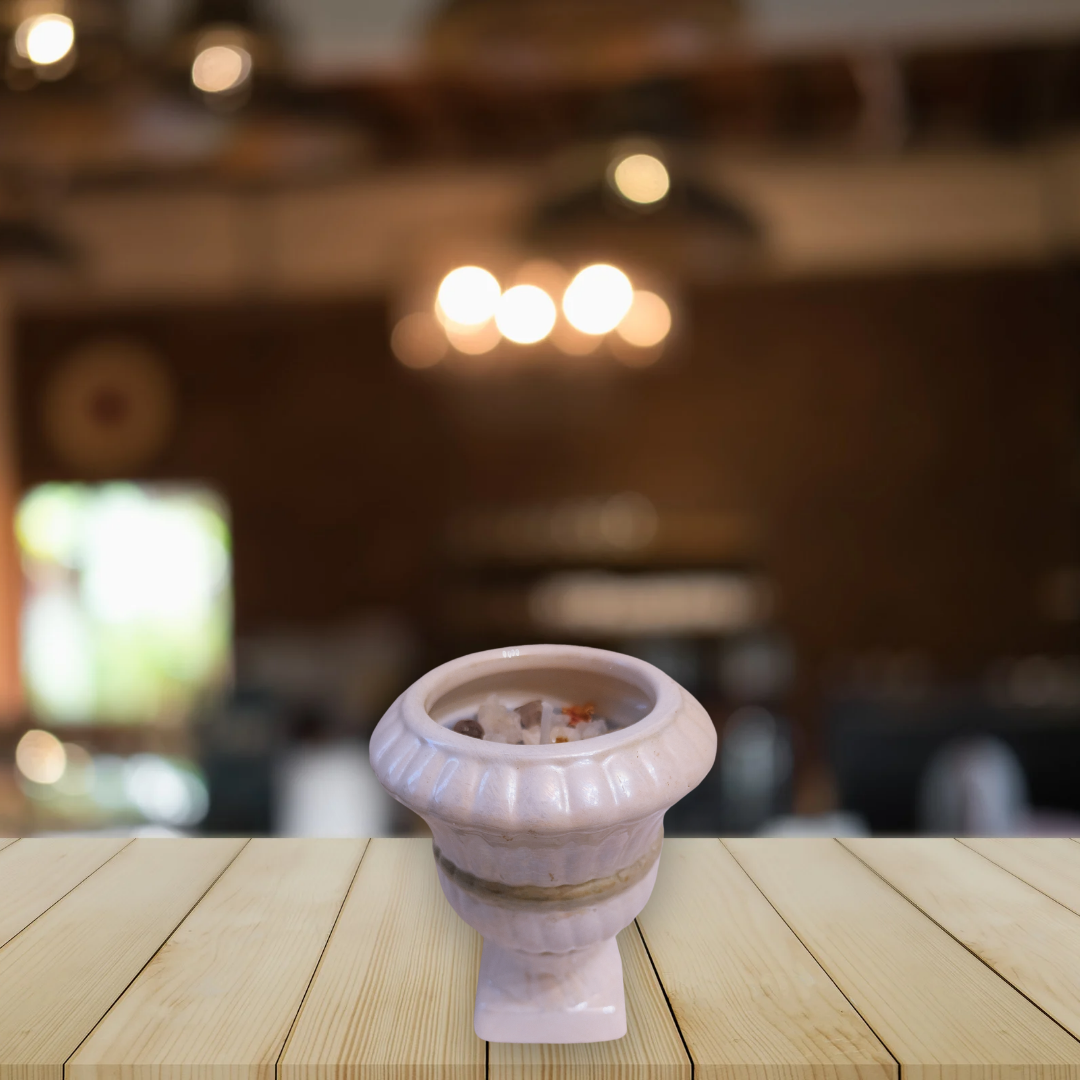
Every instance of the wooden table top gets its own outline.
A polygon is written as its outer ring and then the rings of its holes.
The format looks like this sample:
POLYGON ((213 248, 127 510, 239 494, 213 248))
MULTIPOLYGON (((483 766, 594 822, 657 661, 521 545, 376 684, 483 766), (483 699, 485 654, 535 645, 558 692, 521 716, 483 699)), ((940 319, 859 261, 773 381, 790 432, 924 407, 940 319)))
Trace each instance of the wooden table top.
POLYGON ((472 1032, 471 1013, 482 942, 441 897, 428 840, 0 839, 0 1080, 336 1080, 473 1080, 519 1078, 794 1080, 931 1080, 1080 1079, 1080 843, 1067 839, 667 840, 655 893, 637 922, 619 935, 626 980, 629 1034, 617 1042, 566 1046, 483 1044, 472 1032))

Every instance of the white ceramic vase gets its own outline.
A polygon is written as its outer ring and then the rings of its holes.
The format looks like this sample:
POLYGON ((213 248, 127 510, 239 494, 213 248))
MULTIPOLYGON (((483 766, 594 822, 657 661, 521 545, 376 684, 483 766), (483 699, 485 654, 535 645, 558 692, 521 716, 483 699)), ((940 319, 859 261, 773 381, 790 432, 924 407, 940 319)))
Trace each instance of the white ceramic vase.
POLYGON ((495 1042, 589 1042, 620 1038, 626 1031, 621 962, 614 937, 644 908, 656 879, 665 811, 695 787, 709 771, 716 753, 716 731, 704 708, 667 675, 643 661, 617 653, 575 646, 538 645, 496 650, 461 657, 429 672, 401 695, 378 724, 370 741, 371 764, 384 787, 430 825, 440 883, 450 904, 484 939, 474 1019, 477 1036, 495 1042), (597 738, 551 745, 510 745, 471 738, 446 725, 475 711, 492 693, 510 707, 538 697, 558 705, 590 701, 599 715, 626 726, 597 738))

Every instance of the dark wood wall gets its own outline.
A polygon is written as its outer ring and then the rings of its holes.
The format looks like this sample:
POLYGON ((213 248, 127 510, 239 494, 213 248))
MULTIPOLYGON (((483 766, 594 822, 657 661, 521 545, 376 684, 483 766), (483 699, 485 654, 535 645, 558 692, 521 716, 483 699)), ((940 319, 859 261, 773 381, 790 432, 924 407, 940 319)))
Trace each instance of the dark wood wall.
POLYGON ((239 632, 281 625, 325 625, 377 603, 403 606, 423 622, 439 571, 439 537, 448 512, 460 507, 639 489, 662 507, 716 508, 749 514, 762 532, 761 562, 779 585, 780 615, 800 653, 800 710, 811 716, 821 670, 838 656, 875 647, 924 649, 947 677, 969 677, 1000 654, 1072 647, 1069 631, 1047 617, 1039 600, 1048 573, 1078 560, 1076 506, 1078 476, 1077 290, 1061 272, 1016 269, 726 287, 684 299, 684 332, 672 356, 648 371, 584 363, 581 371, 411 372, 388 354, 385 309, 373 302, 256 304, 24 316, 18 328, 19 448, 25 484, 71 475, 50 450, 39 420, 43 390, 67 351, 92 337, 120 332, 150 342, 172 369, 179 400, 177 431, 146 475, 210 480, 228 496, 234 521, 239 632))

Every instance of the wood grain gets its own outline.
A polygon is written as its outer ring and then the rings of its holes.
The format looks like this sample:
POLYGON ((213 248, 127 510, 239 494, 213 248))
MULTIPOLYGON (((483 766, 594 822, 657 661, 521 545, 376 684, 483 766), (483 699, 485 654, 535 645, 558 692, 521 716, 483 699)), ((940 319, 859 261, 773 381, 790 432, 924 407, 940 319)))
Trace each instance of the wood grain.
POLYGON ((453 913, 439 890, 429 841, 382 840, 364 841, 118 840, 18 840, 0 852, 0 1028, 0 1080, 277 1080, 318 1080, 485 1080, 485 1050, 493 1080, 691 1080, 683 1038, 702 1080, 898 1080, 897 1060, 906 1080, 1080 1080, 1080 1020, 1080 911, 1080 866, 1073 841, 832 840, 667 840, 656 890, 638 923, 619 936, 626 975, 629 1033, 618 1042, 573 1046, 483 1044, 472 1032, 472 1007, 480 955, 480 938, 453 913))
POLYGON ((1068 838, 964 838, 960 842, 969 847, 1065 906, 1080 914, 1080 844, 1068 838))
POLYGON ((26 839, 5 849, 0 856, 0 946, 4 945, 131 841, 124 838, 46 839, 26 839))
POLYGON ((482 939, 455 914, 443 896, 437 880, 430 840, 371 840, 279 1063, 280 1080, 355 1078, 395 1080, 485 1080, 485 1045, 473 1032, 472 1015, 482 939))
POLYGON ((102 1080, 122 1074, 126 1080, 240 1080, 270 1077, 367 844, 365 840, 319 840, 255 839, 245 847, 74 1055, 65 1071, 67 1080, 102 1080))
POLYGON ((899 1061, 905 1080, 1011 1080, 1080 1077, 1080 1044, 834 840, 725 840, 726 844, 775 907, 899 1061))
POLYGON ((655 893, 639 918, 644 938, 676 1015, 699 1078, 737 1080, 784 1078, 895 1078, 899 1071, 887 1051, 719 841, 665 840, 655 893))
POLYGON ((489 1043, 488 1080, 552 1080, 572 1074, 575 1080, 691 1080, 691 1064, 636 925, 631 924, 617 937, 623 964, 628 1034, 619 1040, 594 1043, 561 1045, 489 1043))
POLYGON ((61 1080, 66 1060, 242 847, 244 840, 142 839, 132 842, 0 950, 0 1080, 61 1080))
POLYGON ((1074 1035, 1080 1035, 1080 916, 954 839, 916 839, 844 840, 846 846, 929 916, 1074 1035))

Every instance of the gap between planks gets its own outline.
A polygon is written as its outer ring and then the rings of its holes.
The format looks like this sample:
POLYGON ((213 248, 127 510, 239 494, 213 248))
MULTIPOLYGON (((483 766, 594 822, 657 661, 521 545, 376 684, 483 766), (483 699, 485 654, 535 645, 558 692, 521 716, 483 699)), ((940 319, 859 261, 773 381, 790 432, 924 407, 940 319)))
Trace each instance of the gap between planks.
MULTIPOLYGON (((282 1076, 281 1063, 286 1056, 286 1049, 296 1030, 300 1019, 318 981, 331 947, 331 943, 336 933, 350 899, 354 895, 370 846, 360 856, 352 877, 344 891, 341 902, 334 915, 333 922, 322 944, 320 952, 299 1000, 295 1013, 290 1021, 288 1035, 274 1064, 274 1072, 282 1076)), ((872 867, 866 865, 865 861, 848 851, 843 844, 836 844, 830 841, 830 845, 838 849, 855 864, 862 867, 864 872, 880 882, 903 904, 918 913, 923 920, 939 934, 944 936, 955 946, 960 948, 974 961, 980 962, 995 979, 1000 979, 1019 1000, 1028 1001, 1022 993, 1009 986, 1009 981, 1001 978, 1000 973, 984 959, 973 953, 969 944, 958 939, 931 917, 917 904, 899 888, 872 867)), ((650 978, 655 979, 655 983, 664 999, 665 1011, 686 1052, 692 1076, 697 1076, 698 1071, 694 1053, 690 1052, 691 1039, 685 1031, 674 1000, 675 996, 660 975, 663 966, 654 955, 648 944, 645 912, 642 917, 635 929, 651 969, 650 978)), ((770 898, 770 890, 763 888, 758 878, 741 867, 741 871, 788 930, 798 936, 797 926, 783 916, 783 912, 770 898)), ((1042 1063, 1045 1068, 1040 1075, 1051 1076, 1078 1076, 1073 1062, 1066 1064, 1060 1061, 1046 1060, 1045 1052, 1042 1063)), ((1001 867, 980 852, 976 857, 1002 874, 1028 889, 1035 895, 1040 896, 1044 894, 1007 867, 1001 867)), ((494 1050, 503 1043, 493 1045, 484 1045, 480 1075, 491 1078, 494 1074, 494 1064, 492 1060, 495 1055, 494 1050)), ((220 874, 194 902, 179 922, 179 927, 197 911, 214 885, 232 864, 231 859, 220 874)), ((175 928, 166 938, 166 941, 158 944, 157 948, 145 964, 122 992, 120 998, 135 983, 139 975, 148 967, 168 941, 172 940, 179 928, 175 928)), ((729 846, 738 848, 742 843, 755 845, 754 850, 764 851, 765 847, 757 848, 756 845, 775 845, 794 842, 776 841, 748 841, 744 842, 729 842, 729 846)), ((905 1074, 919 1073, 929 1075, 926 1064, 921 1062, 909 1063, 903 1067, 905 1074)), ((17 848, 8 843, 0 846, 0 867, 4 859, 9 858, 17 848)), ((826 966, 824 972, 832 982, 839 985, 838 993, 843 993, 844 987, 826 966)), ((430 869, 430 880, 434 882, 434 868, 430 858, 430 851, 425 851, 424 861, 430 869)), ((728 850, 723 844, 713 840, 696 842, 702 846, 715 844, 719 849, 728 850)), ((446 904, 436 883, 435 888, 440 904, 446 904)), ((858 1007, 858 1000, 852 1000, 851 995, 846 994, 853 1009, 858 1007)), ((975 853, 973 842, 961 846, 975 853)), ((410 842, 382 841, 383 844, 406 843, 410 842)), ((91 872, 86 880, 91 880, 98 870, 91 872)), ((1026 1059, 1016 1059, 1013 1064, 1020 1068, 1019 1062, 1026 1059)), ((937 1070, 939 1075, 944 1075, 944 1067, 937 1070)), ((450 918, 457 921, 457 916, 450 912, 450 918)), ((951 1075, 962 1075, 954 1068, 951 1075)), ((969 1069, 965 1075, 977 1075, 969 1069)), ((99 870, 110 861, 111 857, 103 863, 99 870)), ((150 842, 153 843, 176 843, 170 841, 164 842, 150 842)), ((1036 1039, 1034 1043, 1040 1043, 1042 1039, 1036 1039)), ((145 841, 138 841, 135 843, 141 845, 145 841)), ((5 1070, 0 1067, 0 1075, 5 1070)), ((471 1004, 471 992, 468 998, 471 1004)), ((1033 1061, 1033 1065, 1038 1068, 1037 1064, 1033 1061)), ((1028 1075, 1036 1075, 1033 1071, 1028 1075)), ((795 919, 796 925, 800 919, 795 919)), ((890 1042, 886 1039, 886 1046, 890 1042)), ((426 843, 420 840, 421 845, 426 843)), ((468 1024, 471 1032, 471 1023, 468 1024)), ((1070 839, 1067 843, 1072 844, 1070 839)))
POLYGON ((1080 970, 1080 919, 1075 912, 957 839, 878 839, 871 845, 863 840, 847 840, 842 845, 1014 989, 1074 1037, 1080 1038, 1080 1003, 1075 990, 1075 973, 1080 970))
MULTIPOLYGON (((899 1061, 859 1009, 853 1000, 847 995, 839 984, 806 945, 793 926, 788 923, 783 914, 769 898, 743 865, 735 860, 740 870, 744 873, 779 919, 810 954, 828 980, 832 982, 837 991, 867 1028, 878 1039, 895 1066, 895 1076, 900 1080, 904 1080, 904 1071, 899 1061)), ((717 842, 724 846, 722 838, 717 838, 717 842)))
POLYGON ((233 840, 141 840, 127 845, 0 950, 0 1078, 14 1077, 20 1080, 60 1080, 65 1062, 236 854, 243 842, 233 840))
POLYGON ((958 841, 1074 912, 1080 915, 1080 845, 1070 838, 962 838, 958 841))
POLYGON ((323 963, 330 940, 340 919, 346 903, 354 887, 365 857, 370 849, 372 838, 368 838, 354 872, 336 913, 333 924, 321 949, 318 961, 313 969, 284 1041, 274 1063, 274 1080, 279 1080, 281 1073, 281 1058, 285 1051, 307 997, 323 963))
POLYGON ((910 900, 839 843, 831 839, 781 840, 725 840, 753 879, 898 1060, 905 1077, 994 1080, 1006 1073, 1019 1077, 1080 1078, 1080 1043, 920 910, 910 900))
POLYGON ((324 954, 278 1060, 277 1075, 285 1080, 330 1080, 334 1078, 427 1078, 436 1073, 448 1080, 481 1080, 487 1069, 487 1046, 472 1031, 472 1007, 479 964, 479 936, 452 911, 438 884, 429 840, 376 840, 371 842, 325 948, 324 954))
POLYGON ((637 926, 631 922, 617 937, 623 968, 628 1033, 620 1039, 603 1042, 571 1044, 524 1044, 490 1043, 488 1054, 490 1080, 552 1080, 557 1077, 570 1077, 579 1080, 692 1080, 693 1066, 637 926))
POLYGON ((131 839, 117 838, 34 838, 11 844, 0 851, 0 876, 15 883, 5 895, 0 915, 0 948, 24 931, 62 899, 105 865, 130 843, 131 839))
POLYGON ((826 968, 814 958, 749 875, 721 843, 711 840, 667 840, 655 891, 637 921, 693 1063, 696 1080, 871 1080, 897 1080, 898 1063, 838 986, 826 968))
POLYGON ((681 1041, 688 1060, 690 1064, 690 1080, 695 1080, 695 1064, 670 998, 658 971, 654 960, 650 952, 639 922, 635 919, 634 924, 657 983, 663 996, 673 1023, 681 1041))
POLYGON ((129 1080, 270 1078, 367 846, 366 840, 263 839, 251 840, 201 898, 69 1060, 65 1071, 70 1080, 91 1080, 120 1071, 129 1080))
MULTIPOLYGON (((234 838, 240 841, 240 846, 227 861, 215 877, 211 880, 202 893, 188 909, 186 913, 151 954, 143 965, 116 997, 113 1002, 64 1061, 61 1074, 61 1080, 67 1080, 70 1061, 79 1051, 100 1023, 154 959, 178 928, 232 864, 250 841, 250 838, 234 838)), ((140 838, 135 838, 130 844, 136 843, 140 838)))
MULTIPOLYGON (((97 1074, 97 1068, 124 1069, 124 1076, 137 1076, 141 1067, 137 1063, 114 1060, 115 1036, 131 1019, 134 1010, 145 985, 160 980, 162 967, 167 966, 164 955, 176 949, 179 940, 207 913, 215 898, 240 871, 240 866, 251 853, 251 844, 245 844, 190 908, 177 925, 106 1009, 104 1014, 69 1055, 64 1072, 67 1076, 86 1079, 97 1074)), ((638 966, 644 966, 647 981, 657 1001, 663 999, 658 1009, 671 1030, 676 1065, 681 1057, 686 1075, 692 1077, 694 1069, 659 979, 648 956, 640 930, 635 924, 627 928, 631 948, 640 954, 638 966)), ((289 1036, 322 966, 331 937, 356 883, 367 848, 365 844, 336 905, 332 923, 320 937, 319 953, 294 1010, 288 1018, 289 1036)), ((492 1049, 501 1054, 503 1047, 484 1046, 484 1074, 491 1074, 492 1049)), ((119 851, 97 851, 93 874, 119 851)), ((430 860, 430 852, 425 850, 422 856, 430 878, 434 882, 434 867, 430 860)), ((589 1050, 595 1056, 614 1057, 599 1044, 589 1050)), ((280 1051, 269 1064, 275 1073, 286 1043, 283 1039, 280 1051)), ((581 1054, 581 1049, 558 1048, 558 1054, 581 1054)), ((634 956, 626 956, 628 976, 634 971, 634 956)), ((610 1072, 613 1061, 592 1062, 610 1072)), ((436 884, 439 905, 446 904, 436 884)), ((143 1007, 152 1006, 152 1001, 140 1001, 143 1007)), ((637 984, 633 984, 629 995, 633 998, 637 984)), ((85 854, 87 842, 80 841, 85 854)), ((449 917, 456 922, 458 918, 450 912, 449 917)), ((165 1071, 159 1069, 156 1075, 164 1075, 165 1071)))
POLYGON ((288 1080, 304 1077, 427 1077, 434 1068, 442 1075, 534 1080, 566 1075, 594 1080, 691 1080, 694 1070, 636 924, 629 925, 620 936, 631 1028, 626 1038, 608 1043, 565 1045, 484 1043, 472 1031, 472 1012, 481 941, 478 934, 457 917, 442 894, 428 841, 374 840, 352 886, 278 1062, 278 1075, 288 1080))

